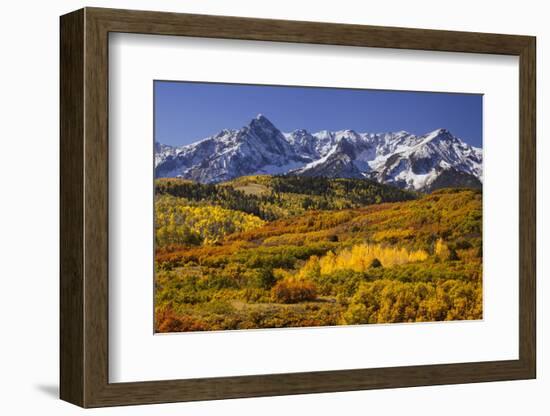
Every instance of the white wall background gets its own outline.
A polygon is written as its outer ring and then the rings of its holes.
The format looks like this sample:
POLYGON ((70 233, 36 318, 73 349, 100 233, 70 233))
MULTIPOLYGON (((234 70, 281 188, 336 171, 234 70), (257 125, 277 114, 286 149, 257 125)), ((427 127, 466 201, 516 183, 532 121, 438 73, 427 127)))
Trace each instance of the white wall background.
POLYGON ((383 2, 281 0, 271 1, 234 0, 227 2, 212 0, 157 0, 83 1, 53 0, 46 2, 21 0, 3 4, 0 20, 2 62, 0 66, 0 133, 3 146, 0 155, 0 183, 3 197, 0 206, 0 309, 1 334, 0 351, 0 410, 2 414, 41 414, 74 415, 85 411, 58 400, 58 91, 59 84, 58 16, 84 6, 95 6, 288 19, 536 35, 538 39, 538 223, 538 307, 539 353, 538 380, 326 394, 90 410, 87 414, 118 415, 230 415, 331 414, 362 415, 366 413, 441 415, 487 414, 514 415, 520 414, 546 415, 550 408, 550 360, 546 359, 545 349, 550 331, 543 329, 549 311, 543 303, 550 300, 550 286, 543 281, 550 262, 544 256, 544 248, 550 237, 550 227, 541 214, 550 208, 549 191, 542 192, 550 171, 542 165, 550 159, 550 147, 544 140, 545 103, 550 101, 550 84, 546 75, 550 69, 550 34, 544 2, 534 0, 512 1, 501 0, 446 2, 427 0, 387 0, 383 2))

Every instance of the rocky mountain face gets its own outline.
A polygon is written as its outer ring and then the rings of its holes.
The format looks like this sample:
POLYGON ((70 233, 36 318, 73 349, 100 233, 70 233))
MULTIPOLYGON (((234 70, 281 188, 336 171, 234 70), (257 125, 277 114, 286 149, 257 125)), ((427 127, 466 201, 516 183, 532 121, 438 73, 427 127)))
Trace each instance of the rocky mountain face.
POLYGON ((346 130, 335 132, 323 131, 312 133, 302 129, 287 133, 280 132, 264 115, 259 115, 246 126, 237 130, 223 130, 217 134, 186 146, 174 147, 155 143, 155 169, 157 177, 181 177, 204 183, 216 183, 251 174, 290 174, 310 176, 361 178, 373 179, 379 182, 410 190, 429 191, 443 187, 481 187, 482 177, 482 150, 465 143, 445 129, 439 129, 424 135, 418 136, 402 131, 394 133, 359 133, 352 130, 346 130))

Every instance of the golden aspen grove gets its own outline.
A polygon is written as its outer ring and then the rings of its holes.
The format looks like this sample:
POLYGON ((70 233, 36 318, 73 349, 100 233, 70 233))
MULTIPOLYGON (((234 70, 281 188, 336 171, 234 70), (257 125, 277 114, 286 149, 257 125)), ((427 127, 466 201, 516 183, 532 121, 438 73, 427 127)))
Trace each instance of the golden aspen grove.
POLYGON ((204 184, 176 178, 156 179, 155 184, 155 332, 173 332, 298 327, 461 320, 482 319, 482 194, 480 190, 465 188, 446 188, 427 193, 410 192, 364 179, 331 179, 319 177, 257 175, 243 177, 217 184, 204 184))

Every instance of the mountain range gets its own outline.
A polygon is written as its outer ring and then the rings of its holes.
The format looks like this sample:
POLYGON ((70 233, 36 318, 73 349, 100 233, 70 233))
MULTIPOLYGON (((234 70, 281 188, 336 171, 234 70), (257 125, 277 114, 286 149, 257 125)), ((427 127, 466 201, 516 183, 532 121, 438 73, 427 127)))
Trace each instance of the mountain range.
POLYGON ((248 175, 259 174, 279 175, 286 174, 335 178, 365 178, 404 189, 428 192, 442 187, 467 187, 480 188, 482 180, 482 150, 466 143, 442 128, 423 135, 416 135, 403 131, 388 133, 360 133, 352 130, 309 132, 303 129, 284 134, 264 115, 259 114, 241 129, 225 129, 214 135, 188 145, 177 147, 155 142, 155 177, 180 177, 203 183, 217 183, 248 175))

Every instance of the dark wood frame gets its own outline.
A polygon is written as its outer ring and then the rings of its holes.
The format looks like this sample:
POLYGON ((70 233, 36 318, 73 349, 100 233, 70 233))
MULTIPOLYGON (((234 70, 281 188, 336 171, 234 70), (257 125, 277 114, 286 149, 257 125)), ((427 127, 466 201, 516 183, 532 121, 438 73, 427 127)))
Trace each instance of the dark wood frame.
POLYGON ((336 24, 92 8, 84 8, 61 17, 61 86, 60 97, 61 159, 60 324, 60 395, 62 399, 83 407, 91 407, 343 391, 384 388, 526 379, 536 378, 535 234, 536 230, 535 107, 536 42, 535 37, 336 24), (520 68, 520 187, 519 345, 519 360, 330 371, 127 383, 108 383, 108 36, 109 32, 117 32, 357 46, 511 55, 519 56, 520 68))

